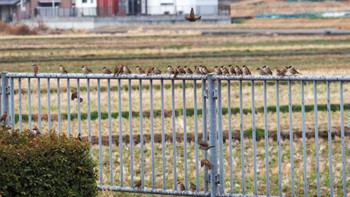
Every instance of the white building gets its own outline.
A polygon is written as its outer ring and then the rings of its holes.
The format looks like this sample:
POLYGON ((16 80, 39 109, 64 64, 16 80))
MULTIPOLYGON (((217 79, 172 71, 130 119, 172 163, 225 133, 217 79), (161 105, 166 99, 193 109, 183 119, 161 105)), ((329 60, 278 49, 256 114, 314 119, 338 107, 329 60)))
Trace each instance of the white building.
POLYGON ((151 15, 155 15, 170 14, 170 15, 177 14, 189 14, 191 8, 194 8, 195 13, 199 15, 218 15, 218 0, 142 0, 142 14, 146 14, 146 8, 147 10, 147 14, 151 15))
POLYGON ((97 16, 97 0, 75 0, 75 5, 77 12, 77 16, 97 16))

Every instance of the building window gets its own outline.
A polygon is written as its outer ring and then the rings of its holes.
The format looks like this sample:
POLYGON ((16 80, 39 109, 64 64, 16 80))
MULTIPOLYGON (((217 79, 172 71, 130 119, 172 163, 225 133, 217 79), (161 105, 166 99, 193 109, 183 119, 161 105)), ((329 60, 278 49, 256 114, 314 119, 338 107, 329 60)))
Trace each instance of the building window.
POLYGON ((82 3, 87 3, 87 0, 82 0, 82 3))
POLYGON ((171 6, 175 4, 173 3, 162 3, 159 5, 164 6, 171 6))

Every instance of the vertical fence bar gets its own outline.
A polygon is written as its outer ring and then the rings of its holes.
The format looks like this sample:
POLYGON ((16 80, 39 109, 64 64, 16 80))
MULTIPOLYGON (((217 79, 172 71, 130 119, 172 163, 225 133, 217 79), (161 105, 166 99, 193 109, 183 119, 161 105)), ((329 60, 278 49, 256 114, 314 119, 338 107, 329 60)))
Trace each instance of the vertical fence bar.
POLYGON ((316 151, 315 149, 316 155, 316 174, 317 180, 316 178, 317 192, 317 196, 319 197, 321 196, 320 191, 320 177, 319 154, 319 139, 318 122, 318 115, 317 98, 317 81, 313 81, 314 89, 314 113, 315 131, 315 141, 316 151))
POLYGON ((23 130, 22 125, 22 100, 21 85, 21 78, 18 78, 18 87, 19 103, 19 120, 20 132, 24 131, 23 130))
POLYGON ((244 196, 246 192, 245 181, 245 174, 244 149, 244 136, 243 119, 243 101, 242 84, 242 80, 240 80, 239 83, 239 94, 240 112, 240 135, 241 153, 241 169, 242 187, 242 193, 244 196))
POLYGON ((220 175, 220 193, 224 193, 225 182, 224 179, 224 166, 223 161, 224 163, 223 150, 223 140, 222 121, 222 105, 221 86, 221 80, 217 80, 217 96, 218 114, 218 131, 219 151, 220 175))
POLYGON ((162 171, 163 185, 163 189, 166 190, 166 162, 165 151, 166 153, 165 146, 165 134, 164 117, 164 81, 162 78, 160 86, 161 96, 161 121, 162 139, 162 161, 163 159, 162 166, 162 171))
POLYGON ((269 162, 268 145, 269 142, 268 137, 268 129, 267 104, 267 93, 266 84, 266 80, 263 81, 264 101, 264 126, 265 148, 265 162, 266 180, 266 195, 269 196, 270 196, 270 187, 269 170, 269 162))
POLYGON ((61 114, 60 99, 60 80, 61 79, 57 78, 57 103, 58 117, 57 115, 58 119, 58 134, 61 135, 61 114))
POLYGON ((70 136, 71 132, 71 122, 70 107, 70 98, 71 100, 70 93, 70 80, 71 79, 67 78, 67 115, 68 131, 68 136, 70 136))
POLYGON ((229 156, 230 174, 230 191, 231 195, 234 191, 233 178, 233 160, 232 143, 232 120, 231 103, 231 82, 229 79, 227 82, 228 101, 228 126, 229 144, 229 156))
MULTIPOLYGON (((50 87, 50 78, 47 78, 47 94, 48 100, 47 105, 48 103, 48 110, 47 108, 48 114, 47 113, 48 122, 48 129, 50 132, 51 128, 51 103, 50 94, 51 96, 50 87)), ((41 88, 39 87, 38 87, 39 89, 41 88)))
POLYGON ((279 82, 277 79, 276 84, 276 106, 277 124, 277 135, 278 153, 278 180, 279 196, 282 196, 282 165, 281 148, 281 139, 280 122, 280 106, 279 89, 279 82))
MULTIPOLYGON (((206 141, 207 141, 208 136, 207 135, 207 106, 206 93, 205 95, 206 89, 206 80, 204 79, 202 79, 202 128, 203 140, 206 141)), ((204 169, 204 191, 207 192, 208 190, 208 180, 209 182, 208 171, 206 167, 204 169)), ((204 159, 206 159, 208 158, 208 154, 207 151, 204 151, 204 159)))
POLYGON ((294 187, 294 149, 293 130, 292 113, 292 94, 291 85, 291 81, 288 81, 288 95, 289 119, 289 128, 290 148, 290 152, 291 170, 291 188, 292 196, 295 196, 294 187))
POLYGON ((114 172, 113 163, 113 153, 112 130, 112 126, 111 107, 112 109, 111 102, 111 98, 110 79, 107 79, 107 93, 108 111, 108 123, 109 141, 109 156, 110 174, 110 185, 114 185, 114 177, 113 170, 114 172))
MULTIPOLYGON (((214 92, 215 90, 214 84, 215 82, 212 78, 213 74, 209 74, 208 76, 207 74, 208 86, 208 109, 209 117, 210 125, 209 123, 210 134, 209 132, 210 138, 209 136, 210 143, 208 143, 212 145, 216 144, 217 137, 216 126, 216 105, 214 92)), ((215 197, 217 193, 217 186, 218 182, 217 177, 217 170, 218 166, 217 157, 217 148, 215 147, 210 149, 210 161, 213 165, 213 167, 211 170, 211 197, 215 197)))
POLYGON ((252 128, 253 146, 253 162, 254 178, 254 195, 257 195, 257 170, 256 149, 256 136, 255 111, 255 84, 253 80, 251 82, 251 93, 252 99, 251 97, 252 107, 252 128))
MULTIPOLYGON (((32 129, 32 125, 31 120, 32 122, 31 104, 32 104, 31 101, 31 79, 29 78, 27 78, 28 82, 28 121, 29 129, 32 129)), ((4 85, 4 83, 1 84, 4 85)), ((40 89, 39 86, 38 88, 40 89)))
POLYGON ((152 150, 151 148, 152 165, 152 187, 154 190, 155 186, 155 159, 154 142, 154 124, 153 104, 153 81, 154 80, 150 79, 150 114, 151 138, 151 144, 152 150))
MULTIPOLYGON (((8 85, 8 80, 7 75, 6 77, 7 72, 2 72, 1 75, 2 84, 1 82, 2 90, 2 94, 1 105, 2 109, 1 115, 5 112, 7 112, 9 115, 9 103, 7 91, 8 85)), ((8 119, 6 119, 5 122, 6 125, 8 123, 8 119)), ((30 116, 29 113, 28 116, 30 116)), ((29 88, 28 90, 30 90, 29 88)), ((28 104, 30 104, 29 102, 28 104)), ((29 81, 29 78, 28 79, 29 81)))
POLYGON ((186 113, 186 87, 185 80, 182 80, 182 89, 183 97, 183 116, 184 134, 184 164, 185 182, 185 187, 188 191, 188 177, 187 160, 187 136, 186 113))
POLYGON ((307 165, 306 144, 306 138, 305 121, 305 111, 304 94, 304 81, 301 81, 301 98, 302 116, 302 131, 303 155, 303 166, 304 174, 303 172, 304 190, 304 195, 305 197, 308 196, 308 189, 307 172, 307 168, 306 163, 307 165))
POLYGON ((134 168, 133 170, 134 163, 133 146, 133 140, 132 123, 132 99, 131 92, 132 88, 131 83, 131 79, 129 79, 128 82, 128 97, 129 115, 129 136, 130 154, 130 168, 131 186, 134 187, 134 168))
POLYGON ((340 114, 341 120, 341 136, 342 154, 342 170, 343 192, 343 196, 347 196, 347 192, 346 171, 346 166, 345 149, 345 145, 344 122, 344 106, 343 89, 343 83, 344 82, 340 81, 340 85, 339 89, 340 93, 340 106, 341 116, 340 114))
POLYGON ((174 186, 174 190, 177 190, 177 181, 176 164, 176 133, 175 112, 175 101, 174 84, 174 80, 171 81, 172 100, 172 134, 173 152, 173 174, 174 186))
MULTIPOLYGON (((100 91, 100 79, 97 79, 97 90, 98 96, 97 100, 98 104, 98 131, 99 149, 99 179, 101 186, 103 183, 103 159, 102 142, 102 137, 101 120, 101 105, 100 98, 101 100, 100 91)), ((79 104, 80 102, 80 98, 79 93, 78 94, 78 98, 77 100, 79 104)), ((79 86, 78 87, 78 92, 79 92, 79 86)), ((79 80, 78 83, 79 84, 79 80)), ((79 126, 80 128, 80 125, 79 126)))
POLYGON ((200 185, 199 184, 199 164, 198 147, 198 122, 197 105, 197 84, 195 79, 193 82, 194 104, 194 120, 195 138, 195 149, 196 173, 196 192, 200 191, 199 190, 200 185))
POLYGON ((42 128, 41 123, 41 93, 40 82, 40 78, 37 78, 37 95, 38 99, 37 97, 38 101, 37 99, 38 105, 38 124, 39 130, 40 132, 42 128))
MULTIPOLYGON (((76 98, 78 109, 77 109, 78 111, 78 133, 81 134, 81 117, 80 102, 80 80, 78 77, 77 82, 77 100, 76 98)), ((100 100, 97 101, 100 102, 100 100)), ((100 93, 99 91, 98 93, 100 93)))
POLYGON ((121 95, 121 79, 118 79, 118 109, 119 127, 119 146, 120 156, 119 154, 120 162, 120 186, 123 187, 123 146, 122 137, 123 133, 122 128, 122 116, 121 95))
POLYGON ((15 101, 14 96, 14 78, 11 77, 10 80, 10 90, 11 106, 11 125, 14 130, 15 127, 15 112, 14 99, 15 101))
MULTIPOLYGON (((88 117, 88 140, 90 144, 91 142, 91 106, 90 102, 91 104, 90 99, 90 79, 87 79, 87 99, 88 115, 87 113, 88 117)), ((90 154, 92 157, 92 151, 90 147, 90 154)))
POLYGON ((327 100, 327 114, 328 136, 328 150, 329 170, 329 174, 330 192, 330 196, 333 196, 333 173, 332 168, 333 170, 332 161, 332 142, 331 125, 331 114, 330 97, 330 82, 328 81, 326 81, 327 100))
POLYGON ((142 81, 140 78, 139 83, 139 90, 140 106, 139 104, 140 110, 140 139, 141 157, 141 179, 142 189, 144 186, 144 146, 143 129, 143 116, 142 99, 142 81))

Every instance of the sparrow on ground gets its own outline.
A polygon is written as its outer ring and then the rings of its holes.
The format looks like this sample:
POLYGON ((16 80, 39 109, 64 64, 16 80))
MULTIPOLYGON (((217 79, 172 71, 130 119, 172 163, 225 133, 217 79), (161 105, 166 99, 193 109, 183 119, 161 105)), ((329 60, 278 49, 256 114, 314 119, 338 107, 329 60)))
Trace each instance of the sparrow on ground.
POLYGON ((129 68, 127 68, 129 67, 125 65, 124 67, 123 65, 123 73, 126 74, 131 74, 131 72, 129 68))
POLYGON ((34 126, 34 127, 31 132, 32 132, 34 136, 38 135, 42 134, 41 133, 37 126, 34 126))
POLYGON ((202 159, 201 162, 201 167, 206 166, 207 166, 210 171, 214 166, 213 165, 213 163, 212 165, 208 159, 202 159))
POLYGON ((216 147, 214 146, 209 146, 209 145, 206 141, 200 140, 198 140, 198 144, 201 146, 199 148, 202 150, 208 150, 213 147, 216 147))
POLYGON ((103 71, 102 69, 103 74, 111 74, 112 73, 107 67, 103 67, 103 71))
POLYGON ((218 75, 222 75, 221 69, 217 66, 216 67, 215 65, 214 70, 217 76, 218 75))
POLYGON ((58 66, 60 67, 60 70, 61 74, 67 74, 68 72, 64 67, 63 65, 58 66))
MULTIPOLYGON (((78 97, 77 96, 77 92, 73 90, 72 89, 71 100, 77 99, 78 97)), ((84 101, 83 100, 80 96, 80 102, 84 101)))
POLYGON ((188 66, 184 66, 184 71, 185 69, 186 74, 193 74, 193 72, 188 66))
POLYGON ((0 122, 4 122, 5 123, 7 116, 7 112, 5 111, 1 117, 0 120, 0 122))
POLYGON ((249 69, 246 65, 243 65, 242 70, 243 68, 243 74, 246 75, 251 75, 251 73, 249 69))
POLYGON ((190 183, 190 188, 192 192, 196 191, 197 189, 195 184, 191 182, 190 183))
POLYGON ((136 66, 136 69, 139 74, 145 74, 145 72, 140 66, 136 66))
POLYGON ((38 72, 39 68, 37 64, 32 65, 33 68, 34 76, 36 76, 38 72))
POLYGON ((235 70, 236 75, 242 75, 243 73, 239 66, 236 66, 234 70, 235 70))
POLYGON ((256 68, 257 71, 259 75, 267 75, 267 73, 265 73, 262 69, 258 67, 259 68, 256 68))
POLYGON ((86 66, 82 66, 82 69, 84 74, 88 74, 93 73, 91 69, 90 69, 86 66))
POLYGON ((79 141, 82 141, 82 138, 81 133, 78 133, 77 138, 79 141))
POLYGON ((180 191, 184 191, 185 190, 185 186, 184 185, 181 181, 177 181, 177 190, 180 191))
POLYGON ((289 66, 288 68, 288 72, 293 75, 298 75, 296 74, 303 75, 301 73, 296 70, 293 66, 289 66))
POLYGON ((272 75, 273 74, 269 67, 266 65, 262 67, 262 70, 268 75, 272 75))
POLYGON ((186 16, 185 15, 185 19, 191 22, 195 22, 196 20, 200 20, 201 18, 201 16, 197 16, 197 18, 194 13, 194 9, 192 7, 190 13, 190 14, 186 16))

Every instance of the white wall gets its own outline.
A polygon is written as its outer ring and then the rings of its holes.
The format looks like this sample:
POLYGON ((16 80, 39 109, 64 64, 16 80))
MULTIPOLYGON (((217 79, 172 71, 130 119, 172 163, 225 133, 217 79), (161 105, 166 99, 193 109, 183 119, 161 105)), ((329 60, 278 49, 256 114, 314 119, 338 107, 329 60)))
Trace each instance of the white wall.
POLYGON ((169 12, 169 14, 189 14, 191 7, 193 7, 195 11, 195 13, 197 13, 201 15, 217 15, 218 11, 218 0, 147 0, 148 4, 147 6, 148 8, 148 14, 153 15, 161 15, 165 13, 165 12, 169 12))
POLYGON ((96 16, 97 14, 96 7, 97 9, 97 0, 85 0, 87 1, 83 3, 83 0, 76 0, 75 3, 76 3, 75 6, 77 8, 78 16, 96 16))

